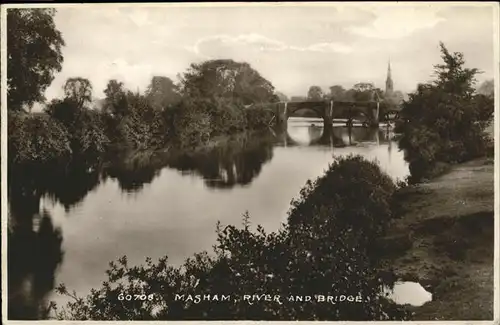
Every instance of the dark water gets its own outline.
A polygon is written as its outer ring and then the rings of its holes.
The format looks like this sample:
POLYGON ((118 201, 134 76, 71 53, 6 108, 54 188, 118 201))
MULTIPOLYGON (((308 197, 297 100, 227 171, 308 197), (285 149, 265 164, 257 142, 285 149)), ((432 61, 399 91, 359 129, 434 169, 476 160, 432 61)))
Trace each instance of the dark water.
POLYGON ((165 157, 142 155, 115 158, 98 167, 78 168, 68 171, 54 171, 35 175, 27 182, 28 176, 22 176, 27 183, 11 191, 10 196, 9 277, 9 304, 12 308, 10 317, 34 318, 41 317, 37 307, 43 301, 54 300, 59 304, 65 301, 53 292, 54 286, 62 282, 81 295, 89 293, 90 289, 101 285, 109 262, 127 254, 129 264, 143 263, 146 256, 157 258, 168 254, 170 263, 178 265, 194 253, 210 249, 215 242, 215 226, 218 219, 223 224, 241 224, 241 215, 246 211, 250 212, 252 226, 260 224, 268 231, 276 230, 286 219, 290 200, 297 195, 307 180, 320 176, 332 160, 332 156, 359 154, 370 159, 377 159, 382 169, 395 179, 401 179, 408 175, 408 168, 396 143, 390 141, 392 134, 382 128, 378 130, 356 127, 350 130, 336 125, 331 133, 323 132, 321 120, 293 118, 289 122, 287 133, 242 136, 216 147, 199 152, 165 157))

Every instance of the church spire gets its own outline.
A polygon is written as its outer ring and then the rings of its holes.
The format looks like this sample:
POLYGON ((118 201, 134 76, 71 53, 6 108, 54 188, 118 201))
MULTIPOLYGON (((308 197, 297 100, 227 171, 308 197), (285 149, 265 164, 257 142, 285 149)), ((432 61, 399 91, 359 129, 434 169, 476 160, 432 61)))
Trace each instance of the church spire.
POLYGON ((386 87, 385 91, 386 95, 388 94, 392 94, 393 90, 393 82, 391 72, 390 58, 388 61, 387 76, 386 83, 386 87))

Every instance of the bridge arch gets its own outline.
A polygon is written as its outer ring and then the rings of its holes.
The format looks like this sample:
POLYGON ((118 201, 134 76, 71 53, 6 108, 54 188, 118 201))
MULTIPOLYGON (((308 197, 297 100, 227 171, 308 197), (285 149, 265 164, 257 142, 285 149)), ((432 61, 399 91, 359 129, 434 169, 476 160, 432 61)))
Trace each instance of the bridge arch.
POLYGON ((324 128, 328 128, 332 126, 332 118, 331 120, 332 106, 333 102, 325 101, 305 101, 303 102, 281 102, 277 104, 276 109, 276 114, 277 124, 281 126, 286 128, 288 118, 294 115, 297 111, 306 109, 312 111, 316 114, 318 118, 322 118, 324 122, 324 128))
POLYGON ((397 108, 393 108, 383 101, 368 101, 364 102, 342 101, 325 101, 282 102, 273 104, 274 105, 276 124, 286 128, 288 118, 301 109, 307 109, 313 111, 319 118, 323 118, 325 128, 332 127, 333 119, 335 118, 347 120, 346 125, 351 127, 354 120, 360 120, 363 125, 375 127, 379 125, 379 121, 380 117, 385 118, 387 114, 384 112, 397 112, 397 108), (388 111, 389 107, 392 110, 388 111))
POLYGON ((314 112, 315 116, 319 118, 324 118, 324 109, 321 105, 320 107, 316 106, 303 107, 295 106, 292 105, 292 107, 288 109, 287 114, 287 118, 293 117, 297 116, 297 112, 302 111, 307 111, 314 112))

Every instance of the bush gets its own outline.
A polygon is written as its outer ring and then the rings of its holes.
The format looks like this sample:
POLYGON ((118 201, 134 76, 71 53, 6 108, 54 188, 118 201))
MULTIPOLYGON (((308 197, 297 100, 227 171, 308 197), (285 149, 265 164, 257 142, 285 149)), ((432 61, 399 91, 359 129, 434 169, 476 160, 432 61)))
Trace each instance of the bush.
POLYGON ((105 132, 112 141, 115 146, 123 146, 141 150, 148 149, 156 149, 164 146, 168 140, 167 125, 162 111, 154 109, 146 98, 142 95, 129 92, 124 99, 114 104, 113 111, 118 112, 113 114, 104 113, 102 117, 106 131, 105 132))
POLYGON ((345 158, 336 158, 324 175, 312 182, 308 181, 305 187, 301 190, 299 198, 291 201, 292 207, 289 214, 288 223, 292 229, 300 226, 317 228, 310 228, 316 232, 325 227, 334 229, 338 231, 342 230, 356 232, 356 236, 361 240, 369 242, 382 234, 386 225, 392 219, 391 206, 392 196, 396 190, 396 186, 388 175, 381 171, 379 166, 374 162, 370 162, 359 156, 349 156, 345 158))
POLYGON ((72 152, 70 146, 69 134, 61 124, 44 114, 30 115, 22 113, 13 113, 9 112, 8 119, 8 138, 9 164, 45 164, 68 159, 72 152))
POLYGON ((183 111, 176 119, 176 140, 179 145, 184 148, 190 148, 202 145, 207 144, 210 139, 212 128, 210 117, 206 112, 183 111))
POLYGON ((80 117, 74 130, 72 130, 72 146, 75 152, 82 155, 94 158, 97 158, 104 153, 109 142, 109 140, 104 132, 104 125, 100 113, 93 111, 87 111, 80 113, 80 117))
POLYGON ((245 109, 246 127, 248 129, 260 129, 267 128, 270 124, 274 115, 272 111, 269 110, 265 107, 261 105, 255 105, 245 109))
POLYGON ((105 132, 106 128, 104 122, 105 121, 99 112, 91 110, 81 105, 75 101, 69 98, 62 100, 54 100, 47 106, 45 110, 50 117, 59 122, 66 128, 70 141, 70 145, 74 154, 92 159, 96 159, 104 152, 109 140, 105 132))

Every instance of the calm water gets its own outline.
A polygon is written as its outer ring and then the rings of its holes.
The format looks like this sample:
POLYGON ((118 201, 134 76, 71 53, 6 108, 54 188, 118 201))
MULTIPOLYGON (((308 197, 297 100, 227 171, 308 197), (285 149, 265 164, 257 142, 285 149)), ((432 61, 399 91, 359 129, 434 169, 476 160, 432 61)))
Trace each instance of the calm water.
POLYGON ((9 223, 16 225, 23 248, 11 254, 9 263, 15 265, 16 279, 10 281, 9 299, 11 304, 23 305, 43 300, 54 300, 61 304, 62 298, 52 293, 53 287, 62 282, 82 296, 102 283, 109 262, 127 254, 129 264, 143 263, 146 256, 156 259, 165 255, 169 256, 170 263, 178 265, 194 253, 210 249, 215 242, 215 226, 218 219, 223 224, 241 224, 241 215, 246 211, 250 213, 252 225, 260 224, 268 231, 276 230, 286 219, 291 199, 297 195, 307 180, 320 176, 335 156, 357 154, 379 161, 381 168, 395 179, 407 176, 408 168, 396 143, 390 141, 392 134, 383 129, 377 130, 355 127, 349 133, 346 127, 335 126, 332 134, 324 134, 321 120, 294 118, 289 120, 288 133, 242 138, 203 152, 167 158, 138 157, 112 161, 98 171, 92 169, 60 177, 47 183, 43 189, 36 188, 33 195, 24 193, 17 201, 26 216, 9 223), (27 254, 50 256, 32 264, 20 259, 27 254), (26 241, 38 248, 27 252, 26 241), (29 203, 32 207, 32 222, 27 221, 29 213, 29 203))

